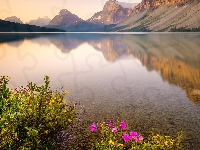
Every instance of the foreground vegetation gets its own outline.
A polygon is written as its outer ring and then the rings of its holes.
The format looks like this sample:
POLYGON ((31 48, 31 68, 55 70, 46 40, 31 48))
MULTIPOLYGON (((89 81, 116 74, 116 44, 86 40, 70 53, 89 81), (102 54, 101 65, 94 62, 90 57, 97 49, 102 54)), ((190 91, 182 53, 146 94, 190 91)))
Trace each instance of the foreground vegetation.
POLYGON ((64 93, 53 93, 49 88, 49 78, 45 76, 45 85, 39 86, 32 83, 29 83, 26 88, 22 87, 12 90, 6 87, 9 78, 3 77, 0 80, 0 114, 1 118, 0 123, 0 149, 47 149, 53 149, 53 141, 56 137, 59 132, 68 128, 70 124, 74 120, 76 116, 75 112, 74 107, 71 103, 66 102, 64 99, 64 93))
POLYGON ((105 122, 99 123, 93 123, 90 127, 91 132, 93 132, 93 139, 94 143, 93 147, 96 149, 101 150, 120 150, 124 149, 133 150, 178 150, 182 149, 181 143, 182 139, 182 132, 178 133, 178 137, 175 139, 173 139, 169 136, 164 136, 157 134, 156 135, 153 130, 151 135, 149 135, 148 139, 144 139, 144 137, 136 131, 129 131, 131 132, 126 131, 126 123, 123 121, 120 122, 119 120, 115 121, 111 120, 107 125, 105 122))
MULTIPOLYGON (((45 76, 44 80, 45 84, 41 86, 32 83, 28 83, 27 87, 23 87, 12 89, 7 88, 9 78, 4 76, 0 78, 0 145, 0 149, 28 149, 32 150, 39 149, 56 149, 56 145, 55 142, 57 137, 60 132, 69 128, 72 124, 76 124, 77 114, 76 114, 74 105, 64 99, 65 94, 68 94, 68 91, 58 92, 53 92, 49 87, 49 77, 45 76)), ((90 140, 92 143, 90 149, 107 150, 120 150, 125 149, 134 150, 138 150, 142 149, 147 150, 175 150, 182 149, 181 143, 182 139, 182 133, 179 133, 176 139, 172 139, 171 137, 157 134, 152 131, 152 134, 146 139, 139 133, 135 131, 127 131, 127 124, 123 121, 116 120, 116 121, 111 120, 110 122, 106 123, 105 122, 99 123, 92 123, 89 128, 91 130, 90 135, 90 140)))

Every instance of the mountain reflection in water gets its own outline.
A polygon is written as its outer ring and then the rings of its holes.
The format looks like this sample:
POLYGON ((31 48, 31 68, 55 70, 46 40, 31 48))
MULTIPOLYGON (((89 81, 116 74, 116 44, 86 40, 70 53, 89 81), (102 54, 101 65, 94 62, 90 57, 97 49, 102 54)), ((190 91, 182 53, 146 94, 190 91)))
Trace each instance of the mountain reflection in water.
POLYGON ((192 100, 195 104, 200 105, 200 46, 200 34, 188 35, 180 34, 167 34, 161 35, 157 34, 145 35, 110 35, 82 34, 78 36, 74 34, 69 34, 57 35, 49 37, 50 41, 59 49, 64 53, 68 53, 72 50, 76 48, 83 43, 86 42, 92 46, 97 50, 103 53, 104 58, 109 62, 113 62, 121 58, 126 55, 132 55, 140 60, 141 63, 145 66, 148 71, 152 71, 153 70, 157 71, 163 80, 180 87, 187 93, 188 98, 192 100))

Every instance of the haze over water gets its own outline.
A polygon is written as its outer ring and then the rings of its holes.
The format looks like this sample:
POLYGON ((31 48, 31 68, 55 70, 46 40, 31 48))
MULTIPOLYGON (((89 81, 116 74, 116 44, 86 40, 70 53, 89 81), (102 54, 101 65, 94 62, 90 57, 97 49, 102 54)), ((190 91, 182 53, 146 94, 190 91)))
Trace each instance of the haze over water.
POLYGON ((166 34, 140 34, 136 35, 132 34, 124 35, 102 34, 53 34, 35 35, 34 38, 23 38, 22 34, 17 35, 21 40, 15 38, 16 34, 10 34, 5 41, 0 43, 0 67, 1 71, 0 75, 7 75, 11 77, 9 86, 13 88, 21 85, 25 85, 31 81, 39 84, 43 84, 43 79, 45 75, 50 76, 50 84, 53 89, 58 90, 62 87, 70 92, 66 99, 75 102, 80 102, 86 112, 84 119, 87 124, 100 120, 104 121, 117 118, 126 121, 131 129, 136 130, 144 134, 150 133, 151 128, 155 128, 157 132, 174 137, 178 131, 183 131, 185 140, 184 145, 187 149, 193 149, 200 148, 200 50, 200 34, 196 33, 168 33, 166 34))

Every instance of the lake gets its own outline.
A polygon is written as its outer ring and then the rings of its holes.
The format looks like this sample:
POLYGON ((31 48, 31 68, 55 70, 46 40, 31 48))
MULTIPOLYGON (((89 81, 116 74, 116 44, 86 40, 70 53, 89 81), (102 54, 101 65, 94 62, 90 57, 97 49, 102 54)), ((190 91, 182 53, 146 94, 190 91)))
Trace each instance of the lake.
POLYGON ((14 88, 22 85, 25 86, 29 82, 33 82, 40 85, 44 83, 43 77, 46 75, 50 76, 50 87, 55 90, 67 89, 70 93, 66 98, 70 101, 80 103, 85 112, 84 118, 87 126, 92 122, 103 121, 118 118, 125 121, 128 125, 130 129, 135 130, 145 135, 148 134, 153 127, 156 132, 174 137, 178 131, 183 131, 184 137, 184 145, 185 149, 196 149, 200 148, 200 33, 152 33, 148 34, 144 33, 136 34, 88 34, 84 33, 42 34, 16 34, 0 34, 0 75, 11 76, 9 87, 14 88))

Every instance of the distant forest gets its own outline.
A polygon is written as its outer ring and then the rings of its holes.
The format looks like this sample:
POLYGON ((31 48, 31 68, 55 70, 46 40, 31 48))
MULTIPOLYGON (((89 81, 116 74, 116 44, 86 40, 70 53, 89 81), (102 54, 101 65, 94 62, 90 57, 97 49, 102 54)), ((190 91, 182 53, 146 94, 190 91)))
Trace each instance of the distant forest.
POLYGON ((200 27, 198 28, 187 29, 182 27, 180 28, 173 28, 169 31, 172 32, 200 32, 200 27))
POLYGON ((41 27, 33 25, 26 24, 22 24, 8 21, 2 20, 0 18, 0 32, 65 32, 65 30, 62 30, 53 28, 41 27))

